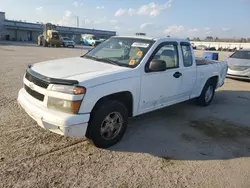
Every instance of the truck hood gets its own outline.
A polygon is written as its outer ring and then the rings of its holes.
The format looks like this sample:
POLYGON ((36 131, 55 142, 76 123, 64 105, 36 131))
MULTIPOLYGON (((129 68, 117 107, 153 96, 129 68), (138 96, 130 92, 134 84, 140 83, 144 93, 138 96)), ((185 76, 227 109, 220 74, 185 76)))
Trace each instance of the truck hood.
POLYGON ((232 58, 228 58, 227 60, 229 67, 230 65, 239 66, 250 66, 250 60, 246 59, 240 59, 232 58))
MULTIPOLYGON (((75 58, 70 58, 54 60, 37 63, 32 66, 32 70, 40 74, 51 78, 66 79, 74 79, 80 82, 81 82, 106 75, 111 75, 123 72, 124 73, 128 72, 132 70, 131 68, 123 67, 106 63, 79 57, 73 57, 75 58)), ((99 78, 99 85, 101 81, 99 78)), ((123 75, 125 74, 120 74, 123 75)))

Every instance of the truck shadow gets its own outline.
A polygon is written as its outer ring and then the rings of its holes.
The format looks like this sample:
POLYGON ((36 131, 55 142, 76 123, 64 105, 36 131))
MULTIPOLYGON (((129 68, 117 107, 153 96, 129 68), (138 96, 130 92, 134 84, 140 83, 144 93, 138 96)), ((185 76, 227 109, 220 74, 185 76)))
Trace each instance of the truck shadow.
POLYGON ((166 159, 183 160, 208 160, 229 159, 241 157, 250 157, 250 118, 249 114, 250 110, 250 91, 217 91, 213 103, 208 107, 204 108, 194 105, 194 101, 190 101, 176 105, 171 106, 130 120, 126 133, 120 143, 110 148, 110 150, 126 152, 147 153, 166 159))

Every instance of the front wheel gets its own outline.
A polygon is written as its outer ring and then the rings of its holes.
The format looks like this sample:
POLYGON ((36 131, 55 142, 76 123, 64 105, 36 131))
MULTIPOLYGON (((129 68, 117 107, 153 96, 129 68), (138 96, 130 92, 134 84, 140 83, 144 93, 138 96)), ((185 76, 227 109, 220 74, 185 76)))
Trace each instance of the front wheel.
POLYGON ((127 126, 128 120, 128 112, 126 107, 121 103, 117 101, 112 101, 108 100, 101 103, 97 109, 92 112, 91 117, 90 123, 89 123, 87 132, 86 137, 90 139, 96 147, 101 148, 106 148, 116 144, 117 143, 121 140, 125 132, 127 126))
POLYGON ((197 104, 201 106, 205 106, 203 107, 210 105, 210 104, 212 101, 214 97, 215 92, 215 88, 214 84, 215 85, 212 81, 213 80, 208 80, 203 89, 201 94, 197 99, 197 104))

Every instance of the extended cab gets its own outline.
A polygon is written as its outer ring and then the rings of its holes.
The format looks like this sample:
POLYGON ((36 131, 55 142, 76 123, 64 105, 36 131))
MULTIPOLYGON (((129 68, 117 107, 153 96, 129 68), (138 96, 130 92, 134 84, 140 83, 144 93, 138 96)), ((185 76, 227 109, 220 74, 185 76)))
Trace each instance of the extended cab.
POLYGON ((105 148, 113 145, 120 141, 126 129, 129 117, 134 117, 161 108, 195 98, 200 106, 206 106, 210 104, 217 88, 223 85, 227 72, 227 62, 218 62, 195 58, 191 44, 186 40, 167 38, 151 38, 143 36, 116 36, 110 38, 93 49, 83 56, 36 63, 28 67, 23 79, 24 87, 19 91, 18 100, 20 104, 31 117, 42 127, 56 133, 67 136, 87 137, 98 147, 105 148))

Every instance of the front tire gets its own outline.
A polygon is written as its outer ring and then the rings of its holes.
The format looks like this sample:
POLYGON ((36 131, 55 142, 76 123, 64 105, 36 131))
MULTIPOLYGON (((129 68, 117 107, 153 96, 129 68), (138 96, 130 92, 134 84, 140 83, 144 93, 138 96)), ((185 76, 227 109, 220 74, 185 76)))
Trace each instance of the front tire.
POLYGON ((123 104, 118 101, 113 101, 107 100, 102 102, 98 105, 97 109, 92 112, 90 122, 87 130, 86 137, 91 140, 96 147, 101 148, 107 148, 116 144, 121 140, 125 132, 128 122, 128 113, 127 109, 124 104, 123 104))
POLYGON ((212 80, 208 80, 203 89, 201 94, 197 99, 197 103, 198 105, 206 107, 206 106, 210 105, 210 104, 212 101, 214 97, 215 91, 215 85, 213 81, 212 80))

